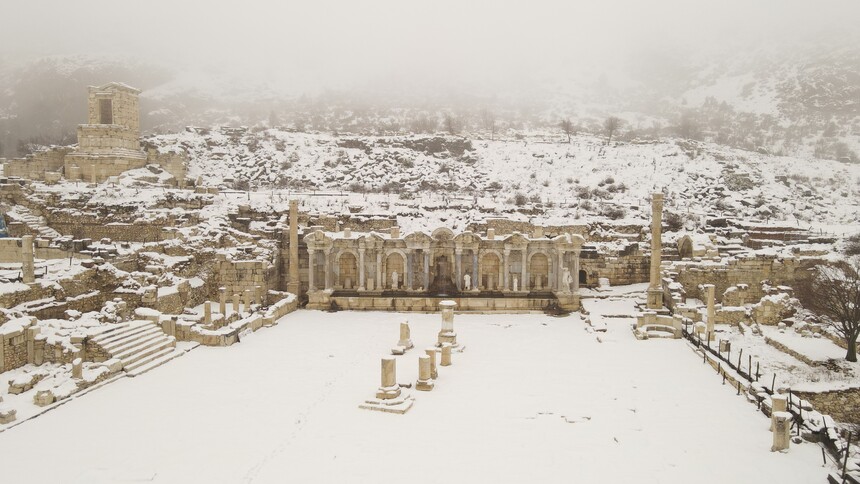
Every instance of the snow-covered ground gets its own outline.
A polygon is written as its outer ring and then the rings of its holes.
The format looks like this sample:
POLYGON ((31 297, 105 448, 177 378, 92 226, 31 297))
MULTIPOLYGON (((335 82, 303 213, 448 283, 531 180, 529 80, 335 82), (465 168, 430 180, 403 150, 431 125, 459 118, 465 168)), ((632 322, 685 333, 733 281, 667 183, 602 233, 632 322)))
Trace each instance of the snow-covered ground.
MULTIPOLYGON (((601 343, 577 314, 562 319, 538 315, 456 315, 455 327, 466 352, 454 354, 454 366, 441 368, 434 392, 415 392, 416 404, 405 416, 358 410, 359 403, 372 396, 379 383, 379 361, 398 340, 398 323, 409 319, 416 348, 397 358, 398 382, 413 384, 417 376, 417 355, 433 343, 441 322, 438 314, 363 313, 299 311, 283 318, 278 326, 249 335, 230 348, 199 348, 142 376, 122 379, 0 435, 3 482, 366 482, 397 478, 413 482, 476 482, 797 483, 824 482, 827 470, 821 467, 821 449, 813 443, 794 444, 788 454, 772 453, 768 419, 723 384, 710 367, 701 364, 684 340, 634 340, 627 321, 606 317, 608 332, 601 343)), ((613 315, 626 308, 621 300, 588 302, 591 315, 613 315)))

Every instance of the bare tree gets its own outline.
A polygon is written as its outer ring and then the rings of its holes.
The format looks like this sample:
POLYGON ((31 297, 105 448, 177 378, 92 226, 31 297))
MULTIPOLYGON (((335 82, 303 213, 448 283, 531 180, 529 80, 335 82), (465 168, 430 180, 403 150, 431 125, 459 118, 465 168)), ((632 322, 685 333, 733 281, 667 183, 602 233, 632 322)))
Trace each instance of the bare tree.
POLYGON ((607 145, 610 143, 613 135, 615 133, 619 130, 623 122, 620 118, 613 116, 609 116, 604 122, 604 128, 608 135, 607 145))
POLYGON ((454 135, 460 130, 460 121, 450 113, 446 113, 443 120, 443 127, 449 134, 454 135))
POLYGON ((481 116, 483 127, 490 132, 491 136, 491 140, 494 140, 494 137, 497 127, 495 114, 485 109, 481 111, 481 116))
POLYGON ((693 113, 689 112, 685 112, 681 116, 678 127, 676 128, 677 134, 686 139, 699 139, 700 135, 700 128, 697 120, 693 113))
POLYGON ((857 353, 856 348, 858 336, 860 332, 860 258, 847 259, 828 264, 821 264, 812 269, 812 277, 799 285, 798 297, 803 305, 820 316, 825 324, 838 334, 845 342, 847 346, 846 361, 857 362, 857 353))
POLYGON ((418 133, 428 133, 433 132, 433 128, 436 123, 427 116, 427 114, 422 113, 418 118, 414 120, 412 124, 412 128, 413 132, 418 133))
POLYGON ((572 142, 571 141, 571 137, 575 130, 573 125, 569 118, 566 118, 560 121, 559 126, 563 133, 566 134, 568 143, 572 142))

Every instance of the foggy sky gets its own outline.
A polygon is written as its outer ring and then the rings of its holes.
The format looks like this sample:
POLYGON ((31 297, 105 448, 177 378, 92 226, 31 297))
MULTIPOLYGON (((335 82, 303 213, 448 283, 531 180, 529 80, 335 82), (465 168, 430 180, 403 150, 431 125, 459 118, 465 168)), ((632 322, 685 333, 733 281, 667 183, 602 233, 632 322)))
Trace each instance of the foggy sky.
POLYGON ((792 49, 795 45, 826 40, 837 43, 856 40, 854 21, 860 17, 860 2, 853 0, 706 0, 522 1, 385 0, 373 1, 277 1, 149 0, 133 2, 120 0, 5 0, 0 10, 0 61, 15 63, 53 55, 111 55, 156 62, 181 70, 193 70, 287 84, 294 92, 318 88, 351 88, 380 83, 513 81, 537 75, 561 79, 597 69, 606 69, 648 52, 712 52, 757 47, 792 49))

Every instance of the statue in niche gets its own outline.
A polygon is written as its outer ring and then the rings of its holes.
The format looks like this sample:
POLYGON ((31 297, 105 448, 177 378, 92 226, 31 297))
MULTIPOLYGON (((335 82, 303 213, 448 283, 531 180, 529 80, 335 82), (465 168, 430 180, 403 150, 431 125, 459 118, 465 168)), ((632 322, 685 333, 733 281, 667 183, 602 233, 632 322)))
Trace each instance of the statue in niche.
POLYGON ((519 290, 518 283, 518 279, 515 275, 512 282, 513 290, 515 292, 517 292, 519 290))
POLYGON ((467 291, 471 289, 471 277, 469 273, 465 273, 463 277, 464 277, 464 291, 467 291))
POLYGON ((563 273, 564 292, 568 292, 570 291, 570 287, 572 283, 572 277, 569 268, 565 267, 563 273))
POLYGON ((397 271, 396 270, 392 272, 391 277, 392 285, 392 289, 397 289, 399 285, 399 276, 397 271))

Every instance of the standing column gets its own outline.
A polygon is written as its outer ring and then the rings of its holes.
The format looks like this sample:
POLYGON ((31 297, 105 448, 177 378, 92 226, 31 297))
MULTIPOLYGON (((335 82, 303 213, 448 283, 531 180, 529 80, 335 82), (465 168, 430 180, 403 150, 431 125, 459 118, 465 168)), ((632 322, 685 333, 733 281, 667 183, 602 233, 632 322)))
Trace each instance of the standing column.
POLYGON ((331 249, 326 250, 328 251, 324 251, 325 259, 324 257, 325 283, 325 289, 329 291, 332 287, 332 264, 333 250, 331 249))
POLYGON ((35 283, 34 253, 33 240, 33 235, 25 235, 21 237, 22 247, 22 274, 23 282, 26 284, 35 283))
POLYGON ((289 205, 289 279, 287 289, 288 292, 298 295, 300 291, 301 286, 300 282, 299 267, 298 236, 297 232, 298 218, 298 200, 290 200, 289 205))
POLYGON ((523 249, 523 275, 522 286, 523 290, 527 292, 531 290, 532 286, 529 280, 529 263, 529 254, 528 250, 523 249))
POLYGON ((579 288, 580 256, 580 250, 574 250, 573 271, 572 275, 573 281, 573 292, 578 294, 579 288))
POLYGON ((359 250, 359 285, 358 290, 362 291, 365 290, 365 249, 361 248, 359 250))
POLYGON ((663 295, 660 278, 661 253, 662 247, 661 238, 663 197, 662 193, 654 193, 652 197, 652 233, 651 250, 650 273, 650 282, 648 291, 647 304, 648 309, 661 309, 663 305, 662 297, 663 295))
POLYGON ((703 286, 707 294, 707 334, 710 339, 713 340, 715 335, 714 325, 715 321, 715 286, 712 284, 707 284, 703 286))
POLYGON ((426 249, 422 249, 424 254, 424 275, 423 273, 424 281, 423 285, 424 287, 424 291, 429 291, 429 285, 430 283, 429 278, 430 256, 429 249, 424 248, 426 249))
POLYGON ((527 292, 529 288, 528 284, 527 261, 527 249, 522 249, 521 271, 520 284, 520 290, 527 292))
POLYGON ((226 319, 227 312, 226 311, 226 304, 227 298, 226 287, 219 287, 219 310, 222 316, 226 319))
POLYGON ((455 271, 456 288, 459 290, 462 290, 462 281, 463 277, 462 264, 462 249, 455 249, 455 262, 456 266, 455 271))
POLYGON ((504 253, 502 268, 503 290, 507 291, 510 290, 509 283, 509 262, 510 250, 505 248, 504 253))
POLYGON ((377 249, 376 258, 376 290, 383 290, 382 270, 382 248, 377 249))
POLYGON ((308 272, 308 291, 310 292, 316 290, 314 278, 315 270, 315 249, 310 249, 309 247, 308 252, 309 257, 308 272))
POLYGON ((477 251, 475 251, 475 269, 476 274, 474 275, 475 279, 473 282, 474 287, 478 289, 483 289, 482 273, 481 268, 482 263, 480 255, 477 254, 477 251))
POLYGON ((412 291, 413 287, 413 269, 412 271, 414 257, 413 257, 414 249, 409 249, 407 253, 407 264, 405 272, 406 284, 406 291, 412 291))
POLYGON ((565 287, 564 276, 564 263, 565 249, 558 249, 558 258, 558 262, 556 270, 556 290, 563 293, 568 292, 569 288, 565 287))

